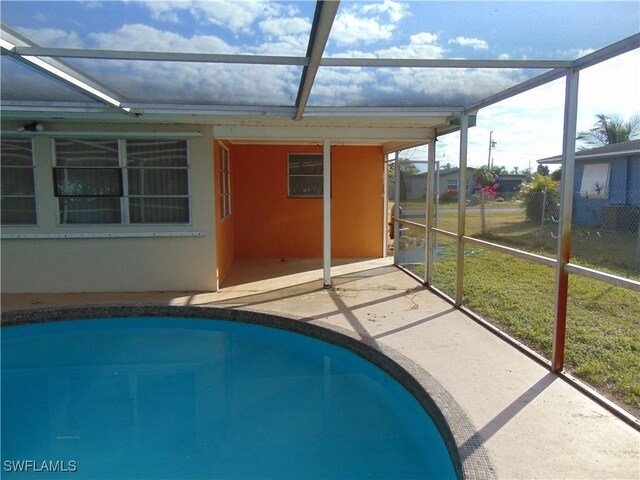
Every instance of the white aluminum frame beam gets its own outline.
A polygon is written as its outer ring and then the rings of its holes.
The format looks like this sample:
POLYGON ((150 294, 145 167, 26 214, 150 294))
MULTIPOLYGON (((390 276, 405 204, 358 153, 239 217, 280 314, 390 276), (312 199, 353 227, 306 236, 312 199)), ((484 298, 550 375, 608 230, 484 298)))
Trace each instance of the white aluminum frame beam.
POLYGON ((566 68, 571 67, 573 61, 567 60, 482 60, 458 59, 435 59, 403 58, 352 58, 333 57, 329 58, 325 58, 320 62, 320 66, 327 67, 363 67, 386 68, 444 68, 467 69, 471 68, 486 69, 521 69, 525 68, 536 69, 543 69, 566 68))
POLYGON ((16 50, 20 47, 19 43, 31 43, 28 39, 0 23, 0 48, 1 52, 30 67, 39 71, 79 92, 125 113, 130 113, 130 109, 125 107, 119 99, 105 88, 76 69, 67 64, 51 58, 19 54, 16 50))
POLYGON ((459 185, 457 239, 457 252, 455 300, 455 306, 459 307, 463 305, 464 293, 464 240, 466 224, 466 199, 468 183, 468 171, 467 167, 468 163, 468 140, 469 118, 469 114, 465 114, 461 117, 460 140, 459 177, 459 185))
POLYGON ((598 50, 575 60, 571 62, 564 68, 558 67, 489 97, 465 107, 465 113, 475 113, 480 109, 494 104, 511 97, 561 78, 565 77, 570 69, 580 70, 594 65, 635 49, 640 48, 640 34, 636 34, 627 38, 598 50))
POLYGON ((427 160, 428 160, 426 182, 425 240, 425 265, 424 280, 427 285, 432 286, 434 253, 436 244, 435 239, 437 234, 432 230, 435 226, 436 197, 439 187, 436 183, 436 143, 437 139, 435 129, 432 129, 432 133, 429 139, 427 160))
POLYGON ((316 5, 315 16, 307 52, 309 63, 303 70, 296 100, 296 113, 294 119, 298 121, 302 119, 315 78, 326 46, 339 5, 339 0, 331 1, 323 1, 319 0, 316 5))
POLYGON ((64 58, 77 58, 109 60, 150 61, 202 63, 243 64, 306 66, 310 63, 307 57, 292 56, 278 56, 235 54, 224 54, 177 52, 157 52, 147 51, 71 48, 55 48, 35 46, 17 46, 15 50, 16 54, 25 55, 64 58))
POLYGON ((331 288, 331 140, 326 137, 323 141, 323 284, 325 288, 331 288))
POLYGON ((576 69, 581 70, 610 59, 627 52, 640 48, 640 33, 627 37, 627 38, 605 47, 579 58, 573 62, 573 67, 576 69))
MULTIPOLYGON (((309 57, 236 54, 219 54, 195 52, 176 52, 170 51, 154 52, 150 51, 47 47, 35 46, 17 46, 15 50, 16 54, 47 57, 147 61, 237 64, 287 65, 292 66, 309 66, 313 60, 309 57)), ((507 68, 520 69, 524 68, 539 69, 570 68, 573 62, 568 60, 495 60, 445 59, 392 58, 369 58, 331 57, 321 59, 317 65, 325 67, 423 68, 485 68, 498 69, 507 68)))
POLYGON ((572 69, 567 73, 566 82, 564 116, 564 127, 562 173, 560 196, 559 228, 557 249, 556 282, 554 313, 554 330, 552 348, 552 371, 557 372, 562 371, 564 364, 569 273, 564 269, 570 260, 572 217, 574 179, 575 169, 575 155, 579 83, 579 69, 572 69))
POLYGON ((265 126, 249 126, 221 125, 215 127, 216 137, 234 140, 254 140, 258 139, 281 140, 308 140, 330 138, 334 142, 345 140, 364 140, 397 141, 403 140, 420 142, 424 143, 426 138, 430 135, 431 129, 426 127, 416 128, 357 127, 346 128, 342 127, 286 126, 271 127, 265 126))

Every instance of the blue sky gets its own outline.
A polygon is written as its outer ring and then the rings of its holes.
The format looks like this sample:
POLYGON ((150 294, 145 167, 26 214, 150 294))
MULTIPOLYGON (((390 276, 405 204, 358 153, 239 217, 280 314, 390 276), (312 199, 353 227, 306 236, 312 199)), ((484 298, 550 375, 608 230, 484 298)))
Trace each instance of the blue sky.
MULTIPOLYGON (((638 32, 640 21, 640 2, 579 2, 575 1, 531 2, 405 2, 386 0, 378 2, 341 2, 326 52, 327 56, 419 58, 518 59, 573 59, 638 32)), ((40 1, 18 2, 2 0, 1 5, 2 22, 44 46, 304 56, 315 6, 315 2, 217 1, 80 1, 70 2, 40 1)), ((81 60, 69 61, 104 82, 120 99, 133 101, 238 104, 291 105, 295 100, 301 69, 297 67, 183 64, 81 60)), ((471 103, 542 72, 518 70, 449 70, 321 68, 309 101, 310 105, 363 106, 415 105, 456 106, 471 103)), ((525 135, 514 133, 514 123, 521 130, 556 129, 558 108, 562 108, 562 87, 549 86, 523 103, 517 98, 511 107, 508 102, 482 111, 474 134, 488 137, 491 128, 500 142, 495 154, 504 156, 503 164, 531 155, 547 156, 557 153, 557 147, 539 148, 508 148, 507 137, 522 139, 525 135)), ((637 93, 626 77, 638 78, 637 54, 624 65, 615 67, 625 80, 617 90, 626 94, 596 101, 583 95, 580 128, 588 128, 594 116, 593 109, 622 114, 639 110, 637 93)), ((555 139, 539 139, 537 143, 558 144, 555 139)), ((479 146, 473 157, 481 157, 479 146)), ((613 78, 603 72, 601 78, 613 78)))

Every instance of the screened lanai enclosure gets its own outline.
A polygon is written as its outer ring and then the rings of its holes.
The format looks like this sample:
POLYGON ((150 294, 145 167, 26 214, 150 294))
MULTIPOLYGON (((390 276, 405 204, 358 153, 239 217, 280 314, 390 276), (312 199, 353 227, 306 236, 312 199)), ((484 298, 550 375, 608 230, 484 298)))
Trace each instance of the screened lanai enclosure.
MULTIPOLYGON (((187 158, 221 156, 220 179, 229 173, 228 145, 311 145, 322 160, 315 181, 323 219, 321 233, 325 286, 331 286, 332 238, 343 225, 332 221, 332 186, 339 170, 332 172, 332 158, 339 147, 379 146, 392 175, 384 174, 384 208, 376 214, 382 227, 375 241, 382 256, 389 241, 385 233, 391 209, 395 264, 558 373, 567 369, 614 398, 624 410, 583 384, 582 388, 635 425, 640 408, 640 313, 640 162, 636 144, 576 162, 576 152, 586 147, 577 138, 603 114, 631 119, 639 113, 640 7, 636 2, 385 2, 18 2, 2 1, 2 248, 13 258, 35 241, 99 238, 101 242, 126 242, 157 236, 180 243, 187 237, 214 237, 203 248, 219 268, 227 247, 220 243, 226 224, 210 221, 191 207, 221 198, 223 220, 233 213, 236 200, 228 182, 204 184, 214 168, 195 174, 187 158), (72 170, 77 142, 91 143, 92 159, 72 170), (86 197, 100 198, 89 221, 66 222, 88 205, 86 197), (101 169, 95 187, 79 193, 74 185, 91 175, 90 169, 101 169), (538 169, 538 161, 556 156, 561 174, 538 169), (507 167, 485 182, 477 175, 499 165, 507 167), (148 163, 160 141, 164 142, 162 162, 148 163), (46 217, 40 207, 55 202, 57 214, 46 217), (583 186, 585 172, 595 176, 595 190, 583 186)), ((3 278, 18 274, 15 262, 3 256, 3 278)), ((180 245, 175 243, 179 262, 195 262, 180 245)), ((625 142, 639 134, 637 124, 625 142)))

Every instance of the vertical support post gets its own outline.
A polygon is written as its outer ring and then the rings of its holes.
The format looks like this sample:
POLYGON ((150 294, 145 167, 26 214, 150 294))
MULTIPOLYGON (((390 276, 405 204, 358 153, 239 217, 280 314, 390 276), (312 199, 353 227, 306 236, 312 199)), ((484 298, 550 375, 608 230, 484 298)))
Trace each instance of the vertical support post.
POLYGON ((565 100, 561 190, 560 195, 560 214, 556 274, 556 290, 554 316, 554 329, 552 359, 552 371, 557 372, 562 371, 564 364, 568 286, 568 274, 564 269, 570 258, 573 194, 575 158, 575 144, 577 125, 577 116, 579 81, 579 74, 578 70, 571 69, 567 71, 565 100))
POLYGON ((331 288, 331 150, 330 139, 324 139, 323 142, 323 283, 325 288, 331 288))
POLYGON ((467 184, 467 166, 468 136, 469 114, 463 114, 461 118, 460 141, 459 178, 458 224, 457 227, 457 262, 456 277, 455 306, 461 306, 463 302, 464 257, 464 247, 465 223, 467 184))
POLYGON ((439 187, 436 183, 436 163, 435 159, 436 153, 436 140, 435 129, 433 129, 433 134, 428 145, 428 160, 427 175, 426 198, 427 202, 426 206, 425 233, 425 273, 424 280, 427 285, 432 285, 432 277, 435 242, 436 233, 431 230, 435 225, 435 210, 436 206, 435 201, 437 190, 439 187))
POLYGON ((387 254, 388 230, 388 176, 389 158, 388 154, 384 154, 383 159, 383 200, 382 198, 383 209, 382 216, 383 214, 382 245, 382 252, 381 256, 384 258, 387 254))
POLYGON ((395 180, 394 183, 394 218, 393 222, 394 234, 394 264, 399 264, 399 258, 398 254, 399 248, 399 236, 400 230, 398 221, 400 201, 400 186, 399 157, 399 153, 397 150, 395 153, 394 166, 395 164, 394 173, 395 180))

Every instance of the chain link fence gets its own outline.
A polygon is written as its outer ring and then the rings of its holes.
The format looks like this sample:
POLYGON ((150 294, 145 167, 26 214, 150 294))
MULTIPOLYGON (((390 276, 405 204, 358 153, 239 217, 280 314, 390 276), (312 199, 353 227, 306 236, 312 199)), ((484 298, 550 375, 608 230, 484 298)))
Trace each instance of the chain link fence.
MULTIPOLYGON (((609 199, 624 199, 624 203, 612 203, 607 199, 593 198, 576 191, 573 197, 572 230, 572 261, 593 268, 607 268, 625 276, 640 277, 640 191, 610 192, 609 199)), ((469 196, 466 211, 466 234, 498 243, 555 257, 560 217, 558 191, 540 191, 524 194, 508 194, 491 197, 482 192, 469 196)))

